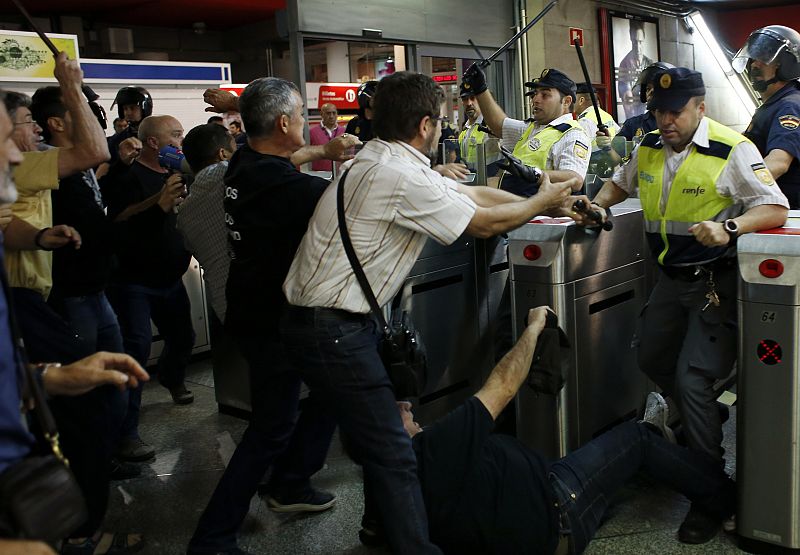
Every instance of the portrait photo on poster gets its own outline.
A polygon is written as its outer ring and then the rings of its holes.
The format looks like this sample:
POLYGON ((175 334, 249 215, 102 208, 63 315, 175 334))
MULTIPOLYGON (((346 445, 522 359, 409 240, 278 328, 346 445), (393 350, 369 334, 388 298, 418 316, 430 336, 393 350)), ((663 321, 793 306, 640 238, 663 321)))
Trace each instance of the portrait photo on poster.
POLYGON ((629 118, 644 113, 647 107, 640 99, 640 91, 637 82, 640 72, 649 65, 660 59, 659 46, 659 28, 657 19, 631 14, 609 11, 610 47, 614 83, 612 87, 616 121, 621 124, 629 118))

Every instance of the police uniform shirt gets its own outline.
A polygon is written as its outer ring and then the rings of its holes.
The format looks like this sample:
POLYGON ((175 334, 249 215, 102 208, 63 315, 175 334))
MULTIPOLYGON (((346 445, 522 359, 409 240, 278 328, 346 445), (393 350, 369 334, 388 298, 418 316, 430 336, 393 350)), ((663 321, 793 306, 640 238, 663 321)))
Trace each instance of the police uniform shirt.
POLYGON ((784 150, 794 158, 787 172, 777 180, 781 187, 790 185, 794 188, 800 188, 800 83, 793 81, 782 88, 757 109, 747 130, 744 134, 754 142, 765 157, 774 149, 784 150))
MULTIPOLYGON (((593 111, 593 107, 591 106, 583 111, 576 119, 586 132, 589 137, 594 141, 597 133, 598 127, 597 123, 590 118, 588 114, 593 111)), ((614 135, 618 134, 620 128, 618 124, 612 120, 608 130, 614 135)))
MULTIPOLYGON (((591 141, 582 127, 576 127, 565 132, 553 146, 548 154, 545 169, 562 171, 571 170, 584 177, 588 169, 591 141)), ((530 123, 510 118, 506 118, 503 123, 502 130, 502 145, 512 151, 523 135, 530 123)), ((532 149, 535 145, 536 135, 549 126, 554 126, 573 121, 572 113, 558 117, 546 125, 535 125, 528 139, 532 149)))
MULTIPOLYGON (((716 184, 716 189, 720 195, 734 199, 734 206, 717 216, 718 221, 736 216, 758 205, 769 204, 779 205, 788 208, 788 201, 776 184, 766 167, 760 154, 754 144, 746 141, 735 146, 729 157, 729 162, 725 167, 716 184)), ((667 144, 663 144, 664 158, 663 189, 660 208, 663 212, 668 198, 672 182, 679 167, 696 146, 709 148, 708 123, 707 118, 702 118, 692 140, 682 152, 676 152, 667 144)), ((617 169, 612 179, 615 184, 630 195, 634 193, 638 185, 638 158, 639 146, 632 153, 630 161, 617 169)))
POLYGON ((618 134, 625 137, 627 141, 632 141, 637 138, 640 140, 648 133, 657 129, 657 123, 654 115, 649 111, 647 111, 643 114, 626 119, 619 131, 618 134))

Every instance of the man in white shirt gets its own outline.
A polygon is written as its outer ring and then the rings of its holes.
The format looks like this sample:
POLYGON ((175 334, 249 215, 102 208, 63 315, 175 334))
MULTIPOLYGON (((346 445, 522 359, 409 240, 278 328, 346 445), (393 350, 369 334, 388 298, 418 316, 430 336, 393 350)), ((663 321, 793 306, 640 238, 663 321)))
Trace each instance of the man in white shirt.
MULTIPOLYGON (((346 256, 337 227, 336 185, 327 188, 320 200, 283 286, 289 303, 282 320, 281 335, 289 359, 312 391, 327 403, 364 467, 365 482, 382 514, 390 547, 396 553, 439 553, 438 549, 430 543, 425 509, 416 473, 416 460, 396 409, 393 389, 377 349, 380 331, 346 256)), ((344 198, 347 225, 356 255, 381 306, 396 296, 429 236, 446 246, 465 232, 478 237, 489 237, 517 227, 535 216, 564 201, 573 182, 553 184, 545 177, 538 195, 524 199, 498 189, 462 186, 430 169, 440 134, 439 116, 444 98, 442 91, 428 76, 402 71, 381 80, 374 99, 373 129, 378 138, 368 142, 352 163, 345 177, 344 198)))

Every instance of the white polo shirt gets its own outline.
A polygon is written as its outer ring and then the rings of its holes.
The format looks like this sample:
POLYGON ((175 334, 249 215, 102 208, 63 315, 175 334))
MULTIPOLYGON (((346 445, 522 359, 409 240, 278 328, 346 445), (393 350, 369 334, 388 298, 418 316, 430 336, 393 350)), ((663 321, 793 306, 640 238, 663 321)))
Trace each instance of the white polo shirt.
MULTIPOLYGON (((344 196, 347 227, 356 253, 379 304, 383 306, 397 294, 429 237, 444 245, 453 243, 465 230, 476 210, 476 205, 470 198, 458 191, 456 182, 433 171, 428 158, 406 143, 374 139, 368 142, 349 166, 345 184, 344 196)), ((368 313, 370 309, 348 261, 339 233, 336 204, 338 180, 326 189, 317 206, 284 283, 284 291, 290 304, 299 306, 336 308, 356 313, 368 313)))

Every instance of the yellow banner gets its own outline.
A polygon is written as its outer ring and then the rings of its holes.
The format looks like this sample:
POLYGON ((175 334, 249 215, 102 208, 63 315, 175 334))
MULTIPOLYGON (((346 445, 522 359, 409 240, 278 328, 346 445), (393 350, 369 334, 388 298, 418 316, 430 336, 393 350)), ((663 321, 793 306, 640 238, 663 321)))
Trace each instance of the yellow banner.
MULTIPOLYGON (((35 33, 0 30, 0 81, 53 81, 54 59, 53 55, 42 39, 35 33)), ((73 35, 54 34, 46 33, 59 51, 64 51, 72 59, 78 59, 78 45, 77 36, 73 35)))

